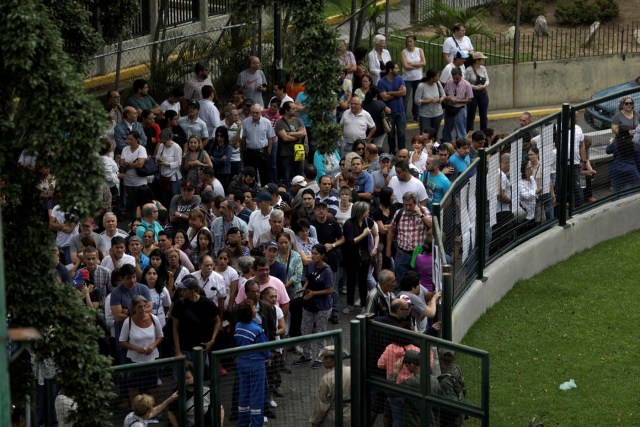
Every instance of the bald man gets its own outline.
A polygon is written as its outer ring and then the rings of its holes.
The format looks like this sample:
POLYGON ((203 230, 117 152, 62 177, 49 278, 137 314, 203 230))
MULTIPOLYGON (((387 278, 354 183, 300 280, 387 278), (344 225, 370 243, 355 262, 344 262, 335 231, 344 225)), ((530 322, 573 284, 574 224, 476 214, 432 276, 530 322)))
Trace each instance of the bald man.
POLYGON ((236 85, 242 88, 245 99, 249 98, 264 108, 263 93, 267 92, 267 80, 261 68, 261 62, 259 58, 255 56, 251 56, 249 59, 249 67, 240 73, 237 80, 236 85))

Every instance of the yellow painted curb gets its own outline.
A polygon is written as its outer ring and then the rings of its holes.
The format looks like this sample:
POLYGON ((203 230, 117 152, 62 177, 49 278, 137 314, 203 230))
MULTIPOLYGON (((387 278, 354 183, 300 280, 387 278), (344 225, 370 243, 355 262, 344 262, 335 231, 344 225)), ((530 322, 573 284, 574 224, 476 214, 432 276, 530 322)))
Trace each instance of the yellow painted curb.
MULTIPOLYGON (((111 85, 115 82, 115 72, 111 72, 106 74, 89 78, 84 80, 84 87, 87 89, 92 89, 101 87, 111 85)), ((149 74, 149 69, 147 64, 142 64, 124 69, 122 69, 120 73, 120 79, 124 81, 149 74)))
MULTIPOLYGON (((523 111, 528 111, 534 117, 547 116, 555 113, 561 111, 561 108, 547 108, 545 109, 531 110, 513 111, 501 113, 488 114, 488 121, 503 120, 519 118, 523 111)), ((417 131, 419 130, 419 124, 414 122, 408 122, 406 126, 406 130, 417 131)), ((479 117, 477 116, 474 122, 479 122, 479 117)))

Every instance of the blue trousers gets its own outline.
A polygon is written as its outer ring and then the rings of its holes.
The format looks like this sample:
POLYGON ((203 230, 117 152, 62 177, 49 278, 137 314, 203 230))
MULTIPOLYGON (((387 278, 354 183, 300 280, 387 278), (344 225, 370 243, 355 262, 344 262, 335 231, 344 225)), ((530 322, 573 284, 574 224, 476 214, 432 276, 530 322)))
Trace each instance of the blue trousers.
POLYGON ((452 132, 455 128, 457 138, 464 138, 466 135, 466 121, 467 113, 466 108, 461 108, 456 115, 449 115, 445 114, 444 117, 445 125, 444 123, 443 137, 445 141, 450 142, 454 140, 452 136, 452 132))
POLYGON ((398 112, 394 113, 391 113, 390 118, 392 119, 393 125, 391 132, 389 134, 389 138, 388 142, 390 151, 393 155, 399 150, 405 148, 406 136, 405 138, 406 121, 406 117, 404 112, 398 112))
POLYGON ((468 107, 467 122, 467 131, 471 131, 474 130, 474 123, 477 109, 479 110, 480 122, 480 130, 485 131, 488 127, 488 114, 489 98, 486 88, 485 90, 473 91, 474 96, 468 107))
POLYGON ((411 264, 412 252, 407 252, 402 250, 398 248, 394 259, 395 269, 396 283, 399 285, 403 277, 406 273, 412 269, 411 264))
POLYGON ((266 369, 264 363, 250 362, 249 363, 237 362, 237 372, 239 385, 238 408, 238 427, 251 427, 263 426, 264 419, 263 412, 266 377, 266 369))

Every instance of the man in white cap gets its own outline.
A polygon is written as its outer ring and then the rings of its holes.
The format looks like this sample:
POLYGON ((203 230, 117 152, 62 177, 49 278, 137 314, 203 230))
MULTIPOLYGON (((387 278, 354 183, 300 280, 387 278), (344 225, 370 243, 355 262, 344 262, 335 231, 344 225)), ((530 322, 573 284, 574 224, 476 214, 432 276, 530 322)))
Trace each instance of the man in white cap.
MULTIPOLYGON (((335 370, 336 362, 334 345, 324 347, 321 351, 320 354, 324 368, 328 370, 321 378, 318 391, 318 395, 314 403, 312 413, 309 420, 312 426, 325 427, 335 426, 335 370)), ((342 404, 343 416, 343 426, 351 426, 351 407, 350 403, 351 395, 351 368, 348 366, 342 366, 342 388, 343 400, 342 404)), ((342 357, 348 357, 348 353, 343 349, 342 357)))

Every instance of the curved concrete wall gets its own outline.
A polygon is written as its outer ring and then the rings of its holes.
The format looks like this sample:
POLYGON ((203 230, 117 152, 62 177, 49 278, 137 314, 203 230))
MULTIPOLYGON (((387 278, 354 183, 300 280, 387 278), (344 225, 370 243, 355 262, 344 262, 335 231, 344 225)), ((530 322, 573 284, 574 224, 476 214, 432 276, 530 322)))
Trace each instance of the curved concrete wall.
POLYGON ((453 325, 453 342, 460 342, 470 328, 488 309, 501 300, 504 295, 509 292, 518 280, 529 278, 551 266, 599 243, 625 234, 640 228, 640 195, 634 195, 629 197, 609 203, 577 216, 569 220, 566 227, 555 227, 535 237, 512 250, 495 261, 485 269, 485 275, 488 279, 484 282, 476 280, 454 308, 452 317, 453 325))

